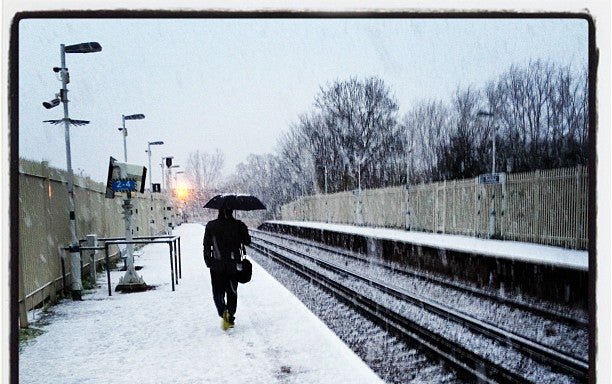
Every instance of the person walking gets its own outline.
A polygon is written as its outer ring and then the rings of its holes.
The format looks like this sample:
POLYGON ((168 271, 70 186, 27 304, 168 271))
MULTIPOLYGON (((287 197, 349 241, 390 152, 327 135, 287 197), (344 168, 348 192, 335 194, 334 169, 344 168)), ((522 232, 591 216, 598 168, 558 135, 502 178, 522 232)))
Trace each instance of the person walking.
POLYGON ((250 245, 251 239, 247 227, 243 222, 234 218, 232 209, 219 209, 218 218, 207 223, 205 230, 203 244, 203 253, 205 264, 210 270, 213 298, 218 314, 222 319, 222 326, 223 330, 234 327, 237 304, 237 292, 238 282, 235 277, 236 265, 241 259, 241 250, 244 245, 250 245))

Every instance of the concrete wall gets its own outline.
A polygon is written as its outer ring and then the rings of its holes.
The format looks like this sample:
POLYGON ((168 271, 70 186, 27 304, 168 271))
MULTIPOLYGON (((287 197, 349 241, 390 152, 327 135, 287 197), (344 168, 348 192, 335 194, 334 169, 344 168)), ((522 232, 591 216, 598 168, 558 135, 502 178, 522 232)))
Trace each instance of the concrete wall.
MULTIPOLYGON (((70 270, 68 257, 65 262, 65 273, 62 272, 62 257, 66 255, 63 248, 70 243, 69 216, 69 203, 67 189, 67 172, 49 167, 45 162, 39 163, 21 159, 19 165, 18 208, 19 222, 18 267, 20 312, 26 311, 39 305, 49 299, 54 299, 65 283, 70 287, 70 270)), ((113 199, 104 198, 105 184, 92 181, 88 178, 74 177, 75 207, 77 230, 77 237, 82 240, 89 234, 96 234, 100 237, 125 236, 125 224, 121 207, 123 200, 120 195, 113 199)), ((146 193, 133 195, 132 202, 134 206, 133 236, 148 236, 162 233, 165 229, 164 216, 175 222, 174 211, 164 210, 167 204, 164 195, 146 193), (150 226, 151 218, 155 222, 150 226)), ((89 265, 89 258, 84 256, 84 278, 89 265)), ((96 263, 104 257, 101 251, 96 258, 96 263)))

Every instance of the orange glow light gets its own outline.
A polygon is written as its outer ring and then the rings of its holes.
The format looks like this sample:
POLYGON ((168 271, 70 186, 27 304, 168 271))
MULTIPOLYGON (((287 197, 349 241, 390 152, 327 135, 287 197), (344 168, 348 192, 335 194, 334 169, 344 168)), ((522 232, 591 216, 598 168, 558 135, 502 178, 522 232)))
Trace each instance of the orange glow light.
POLYGON ((190 192, 190 185, 184 181, 178 181, 175 187, 175 196, 180 200, 185 201, 189 198, 190 192))

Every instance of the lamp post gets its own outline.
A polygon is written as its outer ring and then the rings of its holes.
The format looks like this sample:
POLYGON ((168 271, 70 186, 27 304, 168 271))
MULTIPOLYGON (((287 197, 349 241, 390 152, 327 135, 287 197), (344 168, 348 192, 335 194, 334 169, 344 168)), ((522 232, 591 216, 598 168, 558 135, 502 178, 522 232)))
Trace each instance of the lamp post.
POLYGON ((128 134, 127 129, 125 125, 125 121, 128 120, 141 120, 145 118, 145 114, 135 114, 131 115, 122 115, 122 127, 118 128, 118 130, 122 132, 123 139, 124 153, 124 160, 127 164, 127 149, 126 138, 128 134))
MULTIPOLYGON (((495 236, 496 222, 495 192, 495 190, 493 187, 493 192, 491 196, 491 206, 489 214, 489 225, 488 234, 489 238, 493 238, 495 236)), ((494 123, 493 127, 492 140, 492 166, 491 171, 492 175, 496 173, 496 166, 495 162, 496 152, 496 135, 497 127, 494 123)), ((482 111, 478 111, 477 114, 478 117, 486 117, 491 119, 495 116, 492 112, 482 111)))
POLYGON ((153 210, 153 197, 152 178, 151 155, 151 146, 158 145, 162 145, 165 143, 162 141, 154 141, 152 142, 148 142, 148 148, 146 151, 148 154, 149 176, 149 187, 150 198, 149 221, 149 236, 154 236, 154 221, 152 212, 153 210))
POLYGON ((318 168, 316 169, 320 169, 324 171, 324 189, 326 196, 328 193, 328 173, 327 166, 325 165, 320 165, 316 167, 318 168))
POLYGON ((168 192, 169 187, 168 185, 169 183, 167 175, 169 168, 172 166, 173 156, 169 156, 167 157, 163 157, 161 158, 162 178, 162 183, 166 191, 166 195, 168 192), (164 171, 164 166, 166 166, 166 171, 164 171))
POLYGON ((176 174, 175 172, 174 179, 173 181, 172 169, 175 169, 180 167, 180 165, 175 165, 168 166, 168 195, 170 198, 171 202, 174 202, 173 193, 173 188, 175 187, 176 181, 176 174))
POLYGON ((179 174, 183 174, 186 172, 182 171, 177 171, 176 173, 175 171, 174 180, 174 185, 176 186, 178 182, 177 179, 178 181, 178 176, 179 174))
POLYGON ((168 171, 167 179, 168 187, 167 191, 170 204, 170 213, 171 211, 169 226, 167 235, 171 235, 171 229, 173 229, 176 223, 175 219, 176 215, 175 199, 173 195, 173 190, 172 169, 181 167, 178 165, 171 165, 167 167, 168 171))
POLYGON ((328 171, 327 166, 324 166, 324 170, 325 186, 324 185, 325 190, 325 194, 327 197, 328 191, 328 171))
POLYGON ((150 188, 149 189, 151 193, 152 191, 152 177, 151 158, 151 146, 158 145, 162 145, 165 143, 162 141, 154 141, 152 142, 148 142, 148 148, 146 152, 148 153, 148 157, 149 171, 151 173, 149 176, 149 184, 150 188))
POLYGON ((358 163, 358 204, 357 219, 358 225, 362 225, 364 224, 363 215, 363 202, 362 197, 361 176, 361 169, 363 161, 363 157, 362 159, 361 157, 358 163))
POLYGON ((411 138, 409 138, 409 146, 406 152, 407 157, 406 162, 406 186, 405 190, 406 196, 406 207, 405 222, 405 226, 406 230, 410 231, 411 229, 410 191, 410 171, 412 167, 412 157, 413 143, 411 138))
MULTIPOLYGON (((172 169, 178 168, 181 166, 179 165, 171 165, 170 168, 170 175, 172 178, 172 169)), ((171 181, 173 180, 170 180, 170 184, 169 189, 171 190, 174 186, 176 184, 171 181)), ((174 178, 174 182, 176 182, 176 177, 174 178)), ((176 172, 175 175, 176 176, 176 172)))
POLYGON ((321 165, 323 166, 318 166, 319 169, 323 169, 324 171, 324 181, 325 201, 325 212, 326 210, 325 218, 326 222, 329 222, 328 198, 328 169, 326 165, 321 165))
MULTIPOLYGON (((165 185, 166 203, 169 199, 170 189, 169 190, 170 178, 170 168, 172 165, 173 160, 173 156, 166 157, 162 157, 162 174, 164 174, 163 169, 164 165, 166 166, 165 177, 165 185)), ((168 207, 169 209, 167 202, 164 206, 164 222, 165 230, 166 234, 170 234, 169 228, 168 207)))
MULTIPOLYGON (((184 221, 185 217, 186 204, 186 200, 182 199, 187 197, 185 195, 181 196, 181 195, 177 189, 177 202, 178 200, 177 207, 177 224, 181 225, 184 221), (179 207, 181 208, 179 212, 179 207)), ((185 171, 180 170, 182 171, 176 171, 174 177, 174 181, 175 189, 178 184, 178 175, 181 174, 185 174, 185 171)), ((185 193, 184 190, 183 193, 185 193)))
POLYGON ((86 125, 90 121, 80 120, 73 120, 69 118, 68 101, 67 95, 68 91, 67 86, 69 82, 69 75, 65 57, 65 53, 92 53, 99 52, 103 49, 100 44, 96 42, 89 42, 66 46, 60 44, 61 68, 54 67, 53 71, 60 74, 62 83, 62 87, 54 99, 47 102, 43 102, 43 106, 47 109, 53 108, 63 103, 64 118, 60 120, 49 120, 43 121, 53 124, 59 124, 63 122, 65 127, 66 156, 67 162, 68 182, 69 212, 71 243, 69 247, 71 267, 71 288, 73 300, 82 300, 81 295, 82 288, 81 273, 81 258, 79 248, 79 244, 77 236, 74 191, 73 172, 71 160, 70 135, 70 125, 86 125))
POLYGON ((164 159, 162 156, 160 166, 161 177, 160 190, 161 192, 162 188, 165 188, 164 168, 164 159))

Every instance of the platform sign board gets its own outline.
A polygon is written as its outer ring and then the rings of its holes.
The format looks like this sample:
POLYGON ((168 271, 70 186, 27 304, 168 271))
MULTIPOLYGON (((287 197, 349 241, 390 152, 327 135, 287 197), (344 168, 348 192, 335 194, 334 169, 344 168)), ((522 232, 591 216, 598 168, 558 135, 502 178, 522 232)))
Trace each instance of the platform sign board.
POLYGON ((489 174, 483 174, 479 176, 479 184, 497 184, 505 182, 506 173, 491 173, 489 174))
POLYGON ((144 193, 144 189, 147 171, 146 167, 137 165, 120 162, 110 156, 109 163, 105 198, 115 198, 115 192, 137 192, 144 193))

